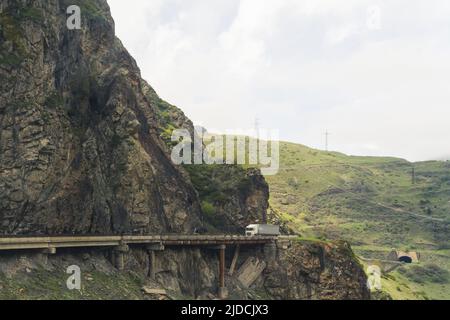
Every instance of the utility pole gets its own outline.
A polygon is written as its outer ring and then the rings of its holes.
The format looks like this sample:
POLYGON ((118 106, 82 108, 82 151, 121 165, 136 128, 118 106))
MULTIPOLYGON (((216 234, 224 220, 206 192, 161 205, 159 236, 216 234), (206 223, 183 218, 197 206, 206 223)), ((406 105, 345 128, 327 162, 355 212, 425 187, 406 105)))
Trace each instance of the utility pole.
POLYGON ((260 159, 260 122, 258 117, 255 117, 255 123, 256 141, 256 162, 259 163, 260 159))
POLYGON ((257 138, 259 141, 260 135, 259 128, 260 122, 258 117, 256 117, 255 120, 255 129, 257 138))
POLYGON ((325 133, 325 151, 329 152, 328 151, 329 139, 330 132, 329 134, 328 129, 325 133))
POLYGON ((416 182, 415 168, 413 165, 411 173, 412 175, 412 184, 414 185, 416 182))

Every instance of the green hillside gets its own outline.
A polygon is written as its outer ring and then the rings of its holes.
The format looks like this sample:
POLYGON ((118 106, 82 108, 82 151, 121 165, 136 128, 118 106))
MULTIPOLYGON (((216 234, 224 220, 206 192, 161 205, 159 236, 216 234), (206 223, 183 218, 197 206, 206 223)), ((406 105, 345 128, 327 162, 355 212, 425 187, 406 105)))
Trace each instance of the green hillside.
POLYGON ((403 250, 415 250, 423 253, 420 265, 424 270, 417 270, 412 266, 403 267, 388 275, 385 287, 394 298, 430 298, 435 299, 450 298, 450 280, 446 271, 450 270, 450 166, 450 162, 441 162, 437 161, 413 163, 398 158, 348 156, 340 153, 315 150, 304 146, 290 143, 280 143, 281 166, 278 175, 266 177, 270 187, 272 208, 288 225, 304 237, 310 237, 332 239, 344 239, 350 242, 357 253, 367 258, 385 258, 392 248, 403 250), (430 278, 424 275, 429 270, 436 271, 436 265, 443 277, 430 278), (406 283, 406 287, 402 287, 402 283, 406 283), (416 278, 413 273, 419 274, 416 278))

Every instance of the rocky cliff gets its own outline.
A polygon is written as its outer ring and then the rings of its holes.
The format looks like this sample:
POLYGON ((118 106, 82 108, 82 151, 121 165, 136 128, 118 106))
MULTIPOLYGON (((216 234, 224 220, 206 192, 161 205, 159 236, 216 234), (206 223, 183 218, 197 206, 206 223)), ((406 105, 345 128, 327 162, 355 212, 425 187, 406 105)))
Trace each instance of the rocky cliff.
POLYGON ((362 267, 356 260, 350 247, 346 242, 329 242, 305 240, 306 241, 294 241, 291 247, 286 250, 279 250, 274 263, 269 265, 265 273, 263 286, 270 297, 277 299, 297 299, 334 300, 369 299, 370 295, 366 283, 366 277, 362 267))
MULTIPOLYGON (((105 250, 91 250, 87 253, 80 250, 66 251, 56 255, 46 257, 41 254, 27 253, 2 255, 0 262, 0 299, 186 299, 213 299, 217 297, 218 265, 217 253, 213 250, 187 249, 167 249, 156 254, 156 279, 151 281, 148 276, 148 258, 145 251, 135 248, 128 256, 126 262, 126 271, 120 272, 112 266, 105 250), (67 265, 79 265, 82 271, 82 291, 70 291, 65 288, 67 265), (154 290, 155 294, 146 294, 143 288, 154 290)), ((370 295, 366 286, 366 278, 361 267, 352 257, 351 251, 345 243, 330 243, 318 242, 310 241, 294 241, 289 248, 278 250, 274 257, 270 257, 264 252, 255 248, 243 249, 238 260, 236 271, 233 276, 226 275, 226 283, 230 299, 299 299, 304 300, 335 299, 369 299, 370 295), (241 270, 249 259, 254 259, 266 267, 253 280, 248 287, 239 280, 241 270)), ((232 249, 227 254, 227 267, 230 263, 233 254, 232 249)))
MULTIPOLYGON (((113 23, 106 0, 1 0, 0 5, 0 235, 58 234, 191 233, 195 230, 239 232, 250 222, 264 221, 268 203, 268 186, 257 170, 230 166, 186 168, 173 165, 169 156, 171 130, 178 127, 192 129, 192 124, 179 109, 161 100, 150 86, 142 79, 136 63, 115 36, 113 23), (82 30, 69 30, 66 26, 66 8, 74 3, 81 6, 82 30)), ((366 291, 358 286, 365 278, 350 256, 335 248, 313 249, 301 246, 293 251, 293 256, 280 256, 280 264, 269 264, 270 274, 261 274, 249 292, 263 290, 266 297, 281 298, 366 297, 366 291), (353 272, 353 277, 341 278, 351 281, 346 285, 339 278, 348 266, 353 272), (326 296, 324 288, 335 292, 326 296), (287 285, 292 281, 296 283, 290 290, 287 285)), ((160 254, 156 278, 157 284, 182 297, 201 297, 216 291, 217 279, 217 255, 197 249, 169 249, 160 254)), ((53 284, 54 270, 61 271, 67 263, 77 263, 86 270, 118 275, 110 263, 110 253, 101 250, 87 253, 62 252, 47 259, 32 254, 0 256, 0 287, 13 288, 15 276, 43 272, 53 284), (5 281, 2 274, 10 274, 5 281)), ((126 259, 127 269, 138 274, 143 284, 147 282, 148 252, 135 247, 126 259)), ((231 293, 241 298, 251 297, 232 277, 229 282, 231 293)), ((256 248, 246 255, 267 259, 256 248)))
POLYGON ((194 189, 169 159, 158 133, 157 113, 149 96, 153 90, 142 80, 136 63, 114 35, 114 24, 105 1, 79 1, 82 14, 82 30, 69 30, 66 26, 66 10, 69 5, 67 1, 16 1, 1 1, 2 51, 0 113, 0 204, 1 232, 9 234, 40 233, 189 232, 200 224, 200 208, 194 189))
MULTIPOLYGON (((0 127, 0 232, 7 234, 50 233, 189 232, 202 226, 201 208, 196 192, 182 168, 173 166, 168 156, 171 130, 175 128, 187 128, 193 133, 193 125, 179 109, 160 99, 155 92, 141 77, 135 62, 114 35, 114 25, 106 1, 75 1, 82 9, 82 30, 69 30, 66 26, 66 8, 74 1, 1 1, 0 127)), ((262 196, 255 197, 252 190, 248 190, 226 207, 226 213, 244 217, 253 209, 252 215, 245 220, 250 221, 267 209, 267 185, 257 183, 264 187, 262 196)), ((245 176, 245 172, 232 172, 236 176, 245 176)), ((228 218, 228 224, 233 225, 233 220, 228 218)))

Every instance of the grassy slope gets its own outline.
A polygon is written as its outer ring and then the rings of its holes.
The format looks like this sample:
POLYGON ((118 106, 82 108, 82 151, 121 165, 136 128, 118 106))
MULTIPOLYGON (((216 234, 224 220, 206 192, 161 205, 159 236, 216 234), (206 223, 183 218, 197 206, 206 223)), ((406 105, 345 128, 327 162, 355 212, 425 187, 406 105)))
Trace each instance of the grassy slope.
POLYGON ((119 273, 109 276, 102 272, 94 271, 83 276, 82 281, 82 291, 75 290, 69 291, 66 286, 68 276, 64 270, 58 270, 50 271, 42 269, 34 269, 27 273, 22 273, 18 274, 13 277, 7 277, 0 272, 0 300, 114 300, 118 299, 133 300, 141 300, 147 298, 142 294, 141 289, 144 283, 144 279, 133 273, 119 273))
MULTIPOLYGON (((360 255, 385 257, 391 248, 414 249, 424 253, 421 265, 436 264, 450 271, 450 255, 447 249, 450 245, 450 162, 423 162, 413 164, 401 159, 380 157, 355 157, 333 152, 325 152, 290 143, 280 143, 281 169, 278 175, 266 177, 271 189, 271 205, 292 227, 306 237, 341 238, 348 240, 360 255), (412 184, 412 169, 414 165, 416 173, 416 183, 412 184)), ((393 278, 383 280, 394 298, 409 298, 416 297, 437 298, 450 297, 450 280, 443 284, 429 283, 414 283, 395 270, 393 278), (408 288, 397 290, 404 282, 408 288)))

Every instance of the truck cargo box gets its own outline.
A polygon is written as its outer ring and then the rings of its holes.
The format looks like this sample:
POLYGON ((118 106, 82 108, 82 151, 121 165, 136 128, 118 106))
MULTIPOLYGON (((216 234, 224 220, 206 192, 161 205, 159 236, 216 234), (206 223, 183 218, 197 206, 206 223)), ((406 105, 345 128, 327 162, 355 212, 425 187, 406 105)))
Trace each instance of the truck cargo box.
POLYGON ((253 224, 246 227, 246 236, 276 236, 280 235, 280 229, 279 225, 259 224, 253 224))

